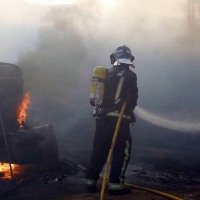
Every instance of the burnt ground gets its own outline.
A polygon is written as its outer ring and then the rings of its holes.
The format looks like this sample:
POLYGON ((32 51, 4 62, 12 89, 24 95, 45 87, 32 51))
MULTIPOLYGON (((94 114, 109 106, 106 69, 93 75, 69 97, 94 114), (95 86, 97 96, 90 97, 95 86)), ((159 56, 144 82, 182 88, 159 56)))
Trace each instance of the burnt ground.
MULTIPOLYGON (((60 161, 55 171, 49 171, 49 170, 41 172, 35 171, 29 167, 25 168, 16 175, 14 181, 0 179, 0 200, 47 200, 98 200, 100 193, 102 181, 97 182, 99 191, 93 194, 87 193, 85 186, 84 171, 77 166, 78 162, 85 167, 87 164, 86 160, 90 150, 86 149, 85 146, 81 148, 76 146, 71 146, 69 149, 69 145, 59 143, 60 148, 62 145, 62 152, 60 149, 60 154, 63 158, 58 160, 60 161), (64 158, 64 155, 71 155, 70 158, 64 158)), ((133 157, 132 160, 136 160, 137 162, 130 162, 127 169, 125 182, 129 184, 149 188, 167 193, 185 200, 200 200, 200 170, 199 165, 189 164, 184 161, 189 157, 179 156, 171 151, 167 151, 155 148, 133 148, 134 152, 137 152, 138 157, 133 157), (147 161, 145 162, 139 162, 139 158, 142 161, 147 161)), ((105 190, 105 199, 112 200, 159 200, 166 200, 167 198, 143 190, 133 189, 131 195, 119 196, 109 196, 105 190)))
MULTIPOLYGON (((102 180, 99 181, 98 186, 99 191, 95 193, 87 193, 86 190, 84 180, 84 171, 79 168, 74 170, 74 174, 66 175, 63 170, 58 171, 39 174, 35 172, 28 172, 24 177, 20 176, 16 179, 12 181, 10 180, 1 180, 0 183, 0 199, 13 200, 47 200, 45 199, 54 200, 98 200, 100 193, 102 180)), ((186 200, 200 200, 200 174, 197 172, 185 173, 187 172, 178 172, 169 170, 161 171, 157 170, 154 166, 141 164, 129 164, 126 174, 126 183, 130 184, 149 188, 167 193, 186 200)), ((168 198, 160 196, 155 194, 144 191, 143 190, 133 189, 131 195, 119 196, 109 196, 105 191, 105 199, 112 200, 117 199, 121 200, 125 199, 130 200, 136 199, 143 200, 164 200, 168 198)))
MULTIPOLYGON (((131 161, 127 169, 125 182, 129 184, 149 188, 170 194, 185 200, 200 200, 200 159, 199 138, 191 136, 188 138, 178 137, 174 133, 173 137, 177 137, 176 141, 179 141, 180 146, 175 145, 172 143, 170 138, 165 138, 166 143, 161 141, 157 141, 158 137, 151 136, 151 138, 143 137, 139 134, 134 136, 134 144, 132 150, 132 154, 131 161), (185 142, 190 142, 190 148, 183 143, 185 142), (169 144, 172 149, 164 145, 169 144), (151 140, 151 146, 149 143, 151 140)), ((77 164, 80 164, 86 167, 92 146, 92 138, 93 130, 87 130, 87 138, 85 132, 73 130, 71 136, 70 134, 62 135, 57 135, 60 158, 64 158, 56 171, 52 172, 46 171, 47 172, 38 173, 27 170, 23 171, 23 176, 18 176, 16 180, 0 180, 0 200, 47 200, 98 200, 100 193, 102 180, 98 181, 98 192, 91 194, 86 192, 84 176, 83 170, 77 168, 77 164)), ((131 195, 121 196, 110 196, 105 191, 105 199, 110 200, 166 200, 167 198, 150 193, 143 190, 133 189, 131 195)), ((85 125, 84 123, 84 127, 91 127, 85 125)))

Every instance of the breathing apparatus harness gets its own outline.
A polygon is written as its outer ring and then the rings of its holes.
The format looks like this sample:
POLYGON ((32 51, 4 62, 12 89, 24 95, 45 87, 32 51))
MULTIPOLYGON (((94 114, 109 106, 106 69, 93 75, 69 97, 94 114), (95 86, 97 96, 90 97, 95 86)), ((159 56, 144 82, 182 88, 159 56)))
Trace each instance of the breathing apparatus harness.
MULTIPOLYGON (((133 56, 131 51, 127 46, 123 45, 118 47, 117 47, 110 56, 111 64, 113 64, 113 68, 109 69, 109 70, 101 66, 98 66, 94 68, 91 82, 90 99, 90 103, 93 107, 93 116, 95 117, 99 117, 107 115, 108 116, 118 116, 119 112, 114 110, 114 108, 107 107, 103 107, 102 105, 105 97, 104 96, 106 87, 106 83, 107 79, 112 77, 115 76, 120 76, 119 82, 118 84, 116 93, 114 98, 115 104, 121 103, 122 99, 119 98, 123 84, 124 80, 124 77, 122 76, 125 72, 128 66, 130 66, 135 67, 132 63, 134 59, 134 56, 133 56), (123 66, 125 67, 120 67, 123 66)), ((125 116, 123 117, 129 119, 129 116, 125 116)))
MULTIPOLYGON (((114 105, 118 105, 124 103, 123 99, 120 99, 120 95, 124 80, 123 74, 125 73, 128 66, 127 65, 123 67, 119 67, 115 66, 114 67, 110 69, 106 69, 100 66, 94 68, 93 73, 93 77, 91 83, 90 103, 93 107, 93 117, 98 117, 111 116, 118 117, 119 115, 119 111, 115 108, 116 106, 114 105), (116 91, 115 96, 110 98, 111 97, 105 96, 106 82, 106 80, 109 78, 115 77, 113 76, 117 76, 120 77, 116 91), (106 105, 106 101, 107 99, 109 102, 113 101, 112 105, 108 106, 106 105)), ((124 114, 122 118, 129 119, 130 119, 130 116, 124 114)))

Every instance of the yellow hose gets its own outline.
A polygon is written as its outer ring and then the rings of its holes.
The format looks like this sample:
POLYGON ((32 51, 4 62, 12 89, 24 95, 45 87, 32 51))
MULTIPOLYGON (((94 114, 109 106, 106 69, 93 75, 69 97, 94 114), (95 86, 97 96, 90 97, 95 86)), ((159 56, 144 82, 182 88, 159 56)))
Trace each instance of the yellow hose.
POLYGON ((107 180, 108 173, 110 165, 113 152, 114 148, 117 138, 119 130, 120 125, 124 111, 126 106, 126 102, 125 101, 121 109, 118 119, 117 123, 113 137, 109 153, 107 160, 105 169, 103 177, 102 189, 101 190, 100 196, 100 200, 103 200, 104 198, 105 188, 107 180))
POLYGON ((142 190, 150 192, 164 197, 175 200, 184 200, 182 199, 169 194, 159 191, 148 188, 143 187, 135 185, 127 184, 125 183, 124 185, 128 187, 140 190, 142 190))

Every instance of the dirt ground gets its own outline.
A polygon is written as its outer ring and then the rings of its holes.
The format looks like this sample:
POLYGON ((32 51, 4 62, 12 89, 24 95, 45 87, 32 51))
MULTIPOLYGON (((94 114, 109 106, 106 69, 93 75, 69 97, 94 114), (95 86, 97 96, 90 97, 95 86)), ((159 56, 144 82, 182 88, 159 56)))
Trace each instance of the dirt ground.
MULTIPOLYGON (((5 180, 0 182, 0 199, 3 200, 47 200, 99 200, 100 196, 101 185, 102 181, 100 180, 98 183, 98 191, 94 193, 87 193, 85 186, 84 173, 81 169, 77 174, 71 175, 67 177, 60 174, 49 174, 47 179, 46 175, 42 176, 27 178, 23 180, 5 181, 5 180)), ((126 183, 140 186, 164 192, 184 200, 200 200, 200 174, 188 174, 180 173, 176 174, 171 172, 163 172, 152 169, 151 166, 135 165, 129 165, 126 174, 126 183)), ((104 200, 164 200, 169 199, 143 190, 133 189, 132 194, 128 195, 120 196, 112 196, 107 194, 106 190, 105 192, 104 200)))
MULTIPOLYGON (((7 200, 47 200, 45 199, 54 200, 99 200, 100 196, 100 191, 101 187, 99 184, 99 191, 94 193, 87 193, 86 190, 83 178, 69 177, 61 182, 56 183, 50 182, 48 184, 44 184, 41 180, 33 181, 23 185, 23 186, 16 188, 8 192, 8 193, 1 197, 2 200, 6 199, 7 200)), ((160 197, 160 196, 143 191, 137 190, 133 190, 131 195, 117 196, 111 196, 107 194, 107 191, 105 191, 105 195, 104 199, 112 200, 117 199, 121 200, 124 199, 130 200, 134 199, 147 200, 164 200, 168 198, 160 197)), ((189 195, 184 192, 181 194, 177 191, 169 191, 174 195, 180 195, 177 197, 184 197, 184 198, 189 195)))

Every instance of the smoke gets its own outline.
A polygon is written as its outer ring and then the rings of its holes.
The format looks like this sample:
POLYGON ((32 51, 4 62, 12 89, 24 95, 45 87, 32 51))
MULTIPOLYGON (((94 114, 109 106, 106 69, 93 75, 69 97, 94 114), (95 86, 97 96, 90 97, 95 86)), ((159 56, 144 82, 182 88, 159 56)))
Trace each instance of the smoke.
POLYGON ((80 1, 74 2, 74 5, 60 6, 53 8, 44 16, 41 18, 41 22, 50 24, 51 25, 57 30, 67 31, 74 32, 78 33, 82 35, 87 29, 94 28, 92 27, 97 28, 96 24, 99 22, 99 16, 101 15, 101 11, 102 3, 96 0, 92 1, 90 0, 86 0, 88 1, 80 1))
POLYGON ((97 10, 90 8, 97 8, 98 1, 86 1, 85 4, 81 3, 77 6, 62 6, 50 7, 50 11, 40 18, 43 25, 39 28, 38 41, 34 51, 22 53, 18 60, 18 65, 23 68, 26 80, 26 88, 30 88, 31 90, 36 91, 40 94, 49 97, 56 96, 60 96, 61 93, 65 95, 67 89, 74 89, 78 85, 81 65, 88 51, 84 42, 82 31, 84 26, 95 26, 95 22, 99 19, 96 16, 97 10), (88 8, 89 2, 92 7, 88 8))
POLYGON ((40 28, 39 41, 37 46, 36 51, 26 53, 21 56, 17 65, 21 66, 24 72, 25 82, 25 88, 31 90, 31 92, 36 93, 40 98, 44 97, 48 99, 50 97, 58 99, 61 99, 61 93, 64 98, 66 97, 66 89, 74 89, 77 85, 77 81, 79 77, 78 69, 86 53, 86 50, 83 45, 79 36, 74 35, 74 41, 65 33, 60 33, 50 28, 40 28))
MULTIPOLYGON (((86 145, 92 144, 91 140, 94 132, 94 121, 92 117, 92 108, 89 104, 90 83, 93 67, 100 65, 110 69, 111 66, 109 56, 117 46, 124 44, 130 47, 135 58, 134 63, 138 81, 139 94, 138 105, 135 111, 138 117, 143 119, 152 124, 166 128, 166 130, 153 127, 153 133, 159 135, 159 129, 165 133, 170 133, 168 129, 183 132, 199 132, 199 122, 200 92, 199 88, 200 82, 200 74, 199 65, 200 61, 199 52, 200 36, 198 11, 195 22, 191 24, 188 19, 188 1, 178 0, 153 0, 149 1, 143 0, 116 0, 113 6, 106 7, 102 0, 76 0, 73 5, 44 6, 12 1, 3 0, 2 15, 0 22, 4 21, 10 28, 3 33, 4 54, 0 53, 2 62, 5 56, 3 55, 16 56, 18 61, 16 64, 20 66, 24 73, 24 90, 30 90, 32 100, 31 111, 40 117, 40 123, 52 121, 56 134, 62 140, 64 135, 72 133, 76 146, 82 146, 84 150, 86 145), (35 40, 29 36, 34 31, 35 40), (8 41, 6 46, 6 37, 8 41), (7 14, 12 12, 12 15, 7 14)), ((150 129, 139 135, 143 140, 148 139, 150 129)), ((133 130, 144 130, 140 126, 146 126, 138 121, 133 130)), ((81 150, 80 155, 88 155, 81 150)), ((76 148, 76 154, 80 154, 76 148)), ((64 139, 68 141, 69 137, 64 139)))
POLYGON ((79 93, 82 89, 83 78, 90 82, 88 74, 91 74, 92 67, 88 66, 90 69, 86 75, 84 66, 90 63, 88 56, 89 52, 85 39, 87 40, 88 31, 96 27, 96 23, 99 19, 96 14, 100 12, 100 6, 98 1, 86 1, 75 6, 68 5, 66 6, 62 6, 48 7, 51 9, 41 17, 42 26, 39 27, 37 43, 34 50, 21 53, 18 59, 18 64, 22 69, 24 73, 24 90, 29 90, 31 93, 31 97, 34 102, 32 104, 32 110, 36 109, 37 111, 44 119, 43 121, 71 121, 76 115, 77 109, 80 105, 79 93), (66 117, 66 115, 70 115, 70 117, 66 117), (90 4, 90 8, 87 6, 90 4), (64 116, 61 120, 61 116, 64 116))
POLYGON ((132 1, 127 0, 123 1, 118 1, 118 6, 114 7, 102 17, 104 22, 100 27, 103 31, 98 33, 96 37, 99 43, 98 52, 103 52, 106 61, 102 61, 103 65, 110 67, 108 56, 114 48, 121 44, 125 44, 131 48, 135 58, 134 62, 136 67, 135 71, 138 77, 139 98, 138 103, 139 106, 158 116, 162 113, 162 116, 166 119, 175 114, 178 119, 178 117, 185 122, 199 120, 199 113, 198 109, 200 105, 199 99, 200 97, 200 92, 199 88, 200 80, 199 81, 200 72, 199 68, 200 58, 198 55, 198 47, 200 43, 199 31, 200 20, 191 26, 188 19, 188 2, 180 0, 172 1, 142 1, 136 0, 132 1))
POLYGON ((95 66, 100 65, 110 68, 109 56, 118 45, 125 44, 131 48, 135 58, 136 73, 138 77, 139 98, 138 105, 152 113, 156 114, 165 113, 164 118, 168 118, 176 112, 176 116, 186 113, 184 121, 197 119, 199 113, 196 108, 200 106, 199 100, 200 96, 199 85, 199 78, 200 73, 198 67, 200 60, 198 53, 199 36, 198 29, 190 26, 188 22, 188 3, 181 0, 171 1, 158 1, 154 0, 149 2, 136 0, 132 1, 128 0, 118 0, 113 7, 105 8, 102 2, 88 0, 86 1, 75 1, 74 5, 48 7, 49 11, 42 15, 40 18, 42 25, 39 30, 38 41, 34 51, 23 53, 20 55, 18 64, 23 68, 25 80, 25 88, 31 90, 33 95, 43 100, 48 99, 48 103, 69 107, 77 107, 76 103, 84 113, 88 107, 84 106, 88 100, 89 90, 89 84, 92 70, 95 66), (81 100, 86 101, 83 105, 81 100))

